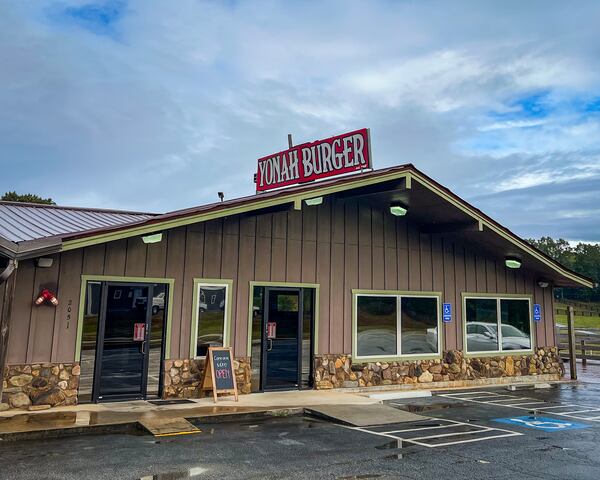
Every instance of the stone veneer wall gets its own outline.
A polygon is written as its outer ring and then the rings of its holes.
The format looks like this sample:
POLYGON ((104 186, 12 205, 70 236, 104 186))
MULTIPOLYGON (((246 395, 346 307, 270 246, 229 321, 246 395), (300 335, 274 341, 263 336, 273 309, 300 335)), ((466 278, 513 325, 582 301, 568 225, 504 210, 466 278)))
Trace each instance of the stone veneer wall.
POLYGON ((56 406, 71 405, 76 405, 79 383, 80 367, 78 363, 67 364, 63 363, 41 363, 37 364, 10 365, 5 367, 3 378, 3 396, 2 400, 7 403, 0 403, 0 411, 9 408, 19 408, 33 410, 41 410, 56 406))
MULTIPOLYGON (((203 395, 200 389, 200 384, 204 367, 204 360, 192 359, 179 359, 177 360, 165 360, 164 375, 163 379, 164 383, 163 398, 199 398, 203 395)), ((235 357, 233 364, 239 393, 244 394, 251 393, 251 365, 249 357, 235 357)))
POLYGON ((465 357, 461 351, 451 350, 444 352, 442 359, 428 360, 352 363, 351 355, 323 355, 315 357, 315 388, 320 389, 365 387, 393 385, 417 386, 434 382, 459 382, 465 385, 471 383, 476 384, 478 380, 541 375, 550 375, 559 378, 564 374, 564 368, 556 347, 537 348, 534 354, 525 355, 478 357, 465 357))

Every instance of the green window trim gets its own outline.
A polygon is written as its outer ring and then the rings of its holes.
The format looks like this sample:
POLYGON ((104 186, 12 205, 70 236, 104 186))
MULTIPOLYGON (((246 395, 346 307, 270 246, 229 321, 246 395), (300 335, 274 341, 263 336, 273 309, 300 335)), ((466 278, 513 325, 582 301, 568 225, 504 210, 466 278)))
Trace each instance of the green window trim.
POLYGON ((362 363, 382 361, 387 362, 393 361, 414 360, 421 360, 442 359, 443 334, 444 330, 442 322, 442 292, 414 291, 379 290, 352 289, 352 350, 351 355, 353 363, 362 363), (405 354, 374 356, 359 356, 357 345, 358 341, 357 328, 357 300, 359 296, 382 296, 395 297, 398 299, 397 318, 397 345, 401 346, 401 320, 400 299, 403 297, 418 297, 435 298, 437 302, 437 306, 438 352, 429 354, 405 354))
POLYGON ((231 333, 232 303, 233 279, 219 279, 193 278, 193 292, 191 333, 189 358, 202 359, 206 357, 196 355, 196 348, 198 324, 198 318, 199 296, 201 286, 218 287, 225 286, 225 315, 223 337, 223 346, 231 346, 231 333))
POLYGON ((314 322, 313 329, 314 355, 318 355, 319 327, 319 300, 320 284, 308 283, 273 282, 268 281, 249 281, 249 293, 248 318, 247 349, 246 356, 250 357, 252 350, 252 334, 253 312, 253 295, 254 287, 281 287, 304 288, 310 288, 315 290, 314 304, 314 322))
POLYGON ((81 359, 81 346, 83 331, 84 316, 87 282, 107 282, 154 283, 168 284, 168 291, 166 327, 164 351, 164 359, 170 359, 172 323, 173 297, 175 279, 171 278, 138 277, 118 276, 96 275, 91 275, 83 274, 81 278, 80 292, 78 314, 75 359, 78 363, 81 359))
POLYGON ((525 354, 533 354, 536 348, 537 343, 536 336, 536 329, 533 320, 532 309, 533 299, 533 295, 529 294, 496 294, 480 293, 462 292, 462 325, 463 347, 463 352, 466 357, 486 357, 509 356, 517 356, 525 354), (467 341, 467 328, 466 305, 467 299, 494 299, 497 303, 497 325, 501 325, 501 315, 500 300, 527 300, 529 305, 528 311, 529 315, 530 338, 531 349, 509 350, 501 350, 502 333, 499 327, 498 350, 490 351, 469 352, 467 341))

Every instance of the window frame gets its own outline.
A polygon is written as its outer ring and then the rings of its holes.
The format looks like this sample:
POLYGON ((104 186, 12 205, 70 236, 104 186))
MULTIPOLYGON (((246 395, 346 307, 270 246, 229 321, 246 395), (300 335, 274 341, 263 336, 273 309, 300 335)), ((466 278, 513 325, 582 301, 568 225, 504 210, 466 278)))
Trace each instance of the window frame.
POLYGON ((462 292, 462 320, 463 326, 462 330, 463 338, 463 352, 465 356, 474 357, 499 356, 506 356, 527 354, 531 354, 535 351, 537 343, 536 338, 536 331, 532 313, 533 296, 528 294, 487 294, 462 292), (496 300, 496 325, 498 333, 498 350, 476 351, 469 351, 467 339, 467 316, 466 301, 469 299, 491 299, 496 300), (531 347, 529 349, 507 350, 502 350, 502 323, 501 300, 522 300, 528 302, 528 308, 530 332, 530 343, 531 347))
POLYGON ((215 279, 193 278, 193 297, 191 335, 190 344, 190 353, 189 358, 196 359, 205 359, 207 356, 197 356, 197 337, 199 325, 199 318, 200 290, 203 287, 225 287, 225 293, 224 317, 223 334, 223 347, 230 347, 231 333, 232 292, 233 288, 233 279, 215 279))
POLYGON ((417 360, 442 359, 443 334, 442 309, 442 292, 414 291, 376 290, 352 289, 352 351, 351 355, 353 362, 360 363, 378 361, 417 360), (358 307, 357 305, 359 296, 384 297, 396 297, 396 355, 358 355, 358 307), (401 306, 401 299, 404 297, 417 297, 434 298, 437 303, 437 328, 438 332, 437 339, 437 353, 421 354, 423 353, 402 354, 402 332, 401 317, 402 313, 401 306))

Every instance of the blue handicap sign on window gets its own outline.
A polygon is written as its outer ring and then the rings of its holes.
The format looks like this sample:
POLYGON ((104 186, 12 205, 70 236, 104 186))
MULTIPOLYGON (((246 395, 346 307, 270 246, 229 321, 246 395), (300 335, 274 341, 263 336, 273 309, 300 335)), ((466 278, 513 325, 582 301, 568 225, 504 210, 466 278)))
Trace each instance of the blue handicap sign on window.
POLYGON ((443 321, 446 322, 451 322, 452 320, 452 305, 449 303, 444 303, 443 306, 443 321))
POLYGON ((562 431, 576 429, 588 428, 592 426, 590 425, 578 423, 546 417, 532 416, 522 416, 518 417, 502 418, 492 419, 496 422, 508 424, 550 432, 562 431))
POLYGON ((533 315, 534 321, 538 322, 541 321, 541 305, 539 304, 534 304, 533 311, 533 315))

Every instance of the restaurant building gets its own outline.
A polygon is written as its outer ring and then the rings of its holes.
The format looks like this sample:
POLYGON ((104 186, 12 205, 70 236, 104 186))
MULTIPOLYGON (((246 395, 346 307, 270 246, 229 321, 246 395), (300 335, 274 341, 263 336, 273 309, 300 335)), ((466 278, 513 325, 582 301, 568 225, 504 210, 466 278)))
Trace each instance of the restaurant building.
POLYGON ((201 396, 199 385, 208 346, 231 345, 240 393, 284 389, 380 387, 416 388, 559 379, 564 371, 555 344, 553 287, 593 287, 593 282, 562 266, 410 164, 371 171, 367 137, 355 144, 330 139, 330 171, 325 150, 316 149, 311 179, 295 182, 305 172, 306 148, 269 157, 270 164, 257 169, 257 195, 161 214, 141 213, 0 202, 0 305, 2 333, 3 399, 12 408, 151 398, 184 398, 201 396), (347 166, 344 176, 332 176, 347 166))

